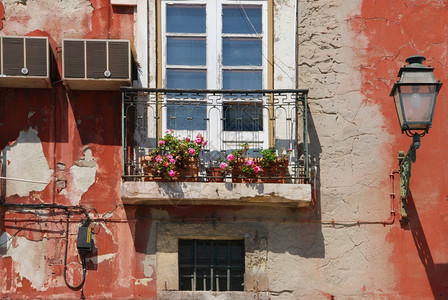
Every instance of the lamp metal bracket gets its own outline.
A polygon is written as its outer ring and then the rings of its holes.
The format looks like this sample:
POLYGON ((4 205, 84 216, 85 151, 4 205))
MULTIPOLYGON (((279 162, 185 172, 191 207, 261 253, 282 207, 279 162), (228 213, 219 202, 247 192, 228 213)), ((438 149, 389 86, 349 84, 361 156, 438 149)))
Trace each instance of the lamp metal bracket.
POLYGON ((401 216, 400 223, 406 223, 409 221, 406 209, 406 200, 409 193, 409 185, 411 173, 411 169, 412 163, 416 161, 416 151, 420 146, 420 134, 413 134, 413 142, 410 147, 406 155, 405 156, 404 151, 399 151, 398 159, 399 161, 400 185, 401 191, 400 203, 401 209, 401 216))

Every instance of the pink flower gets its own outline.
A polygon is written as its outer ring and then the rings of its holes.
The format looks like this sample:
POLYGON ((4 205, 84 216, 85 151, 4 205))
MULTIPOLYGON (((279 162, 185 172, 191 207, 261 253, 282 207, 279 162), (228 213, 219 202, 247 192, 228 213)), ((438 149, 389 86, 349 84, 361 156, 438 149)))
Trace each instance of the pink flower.
POLYGON ((188 142, 190 142, 191 141, 189 137, 187 137, 184 139, 188 142))
POLYGON ((207 145, 207 141, 204 141, 203 144, 203 146, 206 146, 207 145))
POLYGON ((157 155, 156 158, 156 162, 158 163, 162 161, 163 159, 161 155, 157 155))
POLYGON ((173 156, 171 154, 167 154, 166 156, 169 160, 173 159, 173 156))
POLYGON ((165 145, 165 141, 164 140, 160 140, 162 141, 159 141, 159 145, 165 145))
POLYGON ((220 168, 223 169, 225 169, 228 165, 228 164, 224 162, 220 164, 220 168))
POLYGON ((227 157, 227 160, 232 161, 235 159, 234 155, 233 154, 229 154, 227 157))
POLYGON ((195 149, 191 148, 188 149, 188 150, 191 155, 195 154, 196 153, 195 149))
POLYGON ((175 164, 176 162, 176 160, 172 158, 173 159, 169 159, 172 164, 175 164))
POLYGON ((254 165, 253 168, 255 173, 258 173, 260 171, 260 167, 256 165, 254 165))
POLYGON ((201 144, 203 141, 203 137, 200 133, 196 136, 195 143, 197 144, 201 144))
POLYGON ((253 165, 254 163, 254 161, 252 160, 248 160, 246 163, 247 166, 253 165))
POLYGON ((177 173, 173 170, 170 170, 168 173, 168 174, 170 177, 174 177, 176 174, 177 173))

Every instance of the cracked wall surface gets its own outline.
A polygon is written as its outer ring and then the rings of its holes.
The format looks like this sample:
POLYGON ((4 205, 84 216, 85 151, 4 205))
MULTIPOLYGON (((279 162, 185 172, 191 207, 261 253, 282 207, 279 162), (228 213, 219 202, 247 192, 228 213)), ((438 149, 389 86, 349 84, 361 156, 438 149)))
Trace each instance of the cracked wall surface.
POLYGON ((18 180, 8 180, 6 183, 6 196, 18 195, 20 197, 28 196, 31 191, 41 191, 45 189, 47 185, 51 180, 52 171, 49 166, 42 147, 41 141, 38 136, 38 131, 31 128, 25 131, 21 131, 19 136, 15 142, 10 146, 5 147, 2 151, 5 155, 5 161, 6 177, 14 178, 18 180), (19 180, 26 180, 26 182, 20 181, 19 180))
POLYGON ((21 36, 26 35, 30 32, 38 30, 45 32, 51 32, 52 38, 60 42, 62 38, 68 37, 75 38, 80 38, 86 35, 91 29, 92 25, 91 21, 93 9, 90 1, 86 0, 63 1, 41 0, 20 1, 12 0, 2 0, 5 13, 5 17, 3 21, 3 33, 7 35, 16 35, 21 36))
MULTIPOLYGON (((311 162, 317 171, 312 174, 313 199, 309 208, 292 208, 244 206, 240 207, 178 204, 146 206, 132 205, 124 206, 120 198, 122 158, 121 145, 121 94, 117 92, 70 91, 58 83, 50 90, 0 89, 0 139, 3 175, 43 181, 47 184, 6 182, 2 187, 2 200, 12 203, 82 205, 90 216, 95 247, 86 259, 87 277, 83 292, 71 290, 64 281, 64 249, 68 247, 68 282, 78 285, 82 273, 76 248, 76 236, 85 216, 81 210, 70 210, 68 226, 65 210, 23 210, 0 208, 0 287, 2 296, 13 298, 45 298, 72 299, 84 296, 89 299, 280 299, 445 299, 448 295, 447 217, 448 173, 446 105, 443 100, 438 102, 433 127, 424 139, 412 172, 412 194, 407 201, 410 223, 399 225, 398 194, 399 190, 396 155, 398 150, 406 150, 411 141, 400 133, 389 91, 406 56, 423 53, 434 68, 436 78, 446 82, 448 76, 446 23, 448 11, 445 1, 385 0, 277 0, 272 2, 274 58, 273 65, 273 84, 275 88, 309 87, 309 135, 311 162), (176 292, 178 283, 176 243, 178 238, 240 238, 246 240, 246 289, 245 293, 176 292)), ((124 38, 132 40, 135 34, 134 14, 140 7, 112 6, 108 0, 82 1, 24 1, 2 0, 0 4, 0 35, 44 34, 51 37, 53 49, 57 49, 62 38, 124 38)), ((148 1, 150 83, 156 85, 156 1, 148 1)), ((444 86, 438 99, 445 99, 444 86)))
MULTIPOLYGON (((368 101, 362 90, 363 83, 360 68, 362 64, 362 54, 368 46, 368 38, 361 33, 357 34, 350 30, 347 20, 359 11, 363 1, 300 1, 299 12, 299 78, 300 86, 310 88, 310 96, 309 103, 313 127, 310 132, 310 153, 319 168, 319 194, 321 214, 322 219, 352 220, 381 218, 387 216, 388 190, 382 188, 387 177, 392 160, 381 156, 385 144, 392 139, 391 135, 383 129, 384 119, 379 105, 368 101)), ((316 284, 311 283, 315 289, 335 295, 343 294, 350 290, 351 295, 362 294, 363 287, 373 291, 379 288, 385 291, 392 288, 389 282, 391 273, 387 255, 377 256, 373 265, 370 258, 372 254, 370 250, 382 243, 382 236, 386 231, 379 229, 373 237, 367 228, 342 228, 322 228, 325 244, 325 257, 316 261, 317 273, 312 275, 316 284), (376 275, 380 273, 385 273, 380 278, 376 275), (323 279, 325 284, 318 283, 323 279)), ((390 247, 384 244, 381 251, 390 252, 390 247)), ((304 291, 302 297, 311 296, 304 291)))

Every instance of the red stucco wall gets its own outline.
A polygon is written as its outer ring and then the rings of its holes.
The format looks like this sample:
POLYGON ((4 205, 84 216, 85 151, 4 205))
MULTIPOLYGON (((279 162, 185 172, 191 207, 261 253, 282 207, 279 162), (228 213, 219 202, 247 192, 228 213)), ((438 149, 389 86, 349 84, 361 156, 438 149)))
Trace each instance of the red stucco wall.
MULTIPOLYGON (((8 203, 20 203, 74 205, 68 192, 73 186, 74 179, 69 171, 71 167, 77 165, 84 156, 84 150, 89 147, 96 164, 95 181, 81 197, 78 204, 86 208, 94 219, 92 225, 96 249, 87 258, 87 278, 83 291, 69 289, 63 280, 64 264, 66 212, 56 209, 45 209, 36 214, 32 210, 26 213, 17 213, 18 209, 0 207, 0 232, 6 232, 13 237, 11 247, 18 249, 19 240, 23 237, 28 241, 40 241, 37 251, 19 258, 24 265, 30 259, 28 271, 24 271, 10 255, 0 258, 0 276, 1 296, 8 298, 34 298, 77 299, 81 297, 101 299, 110 298, 155 298, 155 282, 149 273, 144 274, 143 259, 135 250, 128 220, 120 198, 121 172, 121 93, 117 91, 71 91, 59 82, 51 89, 0 89, 0 148, 4 149, 8 145, 14 145, 21 131, 37 130, 49 168, 56 171, 55 176, 67 180, 67 187, 57 191, 53 181, 42 191, 36 191, 25 197, 11 196, 4 199, 8 203), (28 278, 44 273, 45 281, 38 290, 28 278), (58 170, 58 163, 65 165, 65 170, 58 170), (146 278, 144 282, 138 280, 146 278)), ((72 36, 63 33, 73 26, 70 19, 55 15, 49 22, 22 34, 37 36, 48 36, 60 70, 60 55, 61 38, 133 39, 134 7, 112 7, 109 0, 98 0, 88 2, 93 8, 93 13, 86 16, 82 22, 87 34, 72 36)), ((81 281, 81 267, 76 248, 76 236, 83 214, 76 210, 70 210, 67 274, 68 283, 76 287, 81 281)), ((5 27, 4 6, 0 1, 0 29, 5 27)), ((25 29, 30 20, 26 18, 21 21, 25 29)), ((2 31, 4 35, 17 35, 13 32, 2 31)), ((27 9, 25 0, 22 4, 27 9)))
MULTIPOLYGON (((421 147, 417 152, 417 162, 412 166, 411 193, 407 203, 407 209, 410 219, 409 224, 402 226, 396 225, 392 227, 386 237, 386 241, 394 246, 389 258, 391 264, 395 267, 394 282, 397 298, 418 299, 446 299, 448 295, 448 242, 446 238, 448 226, 448 184, 448 158, 446 150, 448 146, 447 132, 448 126, 445 116, 448 112, 448 105, 446 104, 448 75, 447 52, 448 47, 446 30, 448 15, 448 8, 445 1, 377 0, 364 0, 359 14, 350 19, 351 28, 357 33, 359 40, 362 36, 367 38, 368 46, 357 54, 364 57, 361 68, 362 78, 362 90, 367 100, 380 106, 385 118, 384 129, 393 136, 384 155, 397 156, 399 150, 407 151, 413 139, 401 134, 392 99, 389 94, 400 67, 404 65, 407 57, 414 55, 424 55, 427 59, 425 64, 433 66, 435 77, 445 83, 439 95, 432 127, 428 135, 422 138, 421 147)), ((397 174, 395 190, 399 199, 399 176, 397 174)), ((398 162, 390 168, 398 169, 398 162)), ((377 255, 383 255, 379 246, 377 255)))
MULTIPOLYGON (((57 170, 57 163, 64 163, 67 169, 77 164, 87 146, 91 149, 97 168, 94 184, 82 195, 79 203, 92 213, 96 249, 89 257, 87 268, 88 276, 83 293, 87 299, 122 298, 156 298, 156 269, 147 262, 149 233, 151 229, 150 207, 123 207, 120 198, 121 171, 121 96, 118 92, 68 91, 60 84, 48 90, 24 89, 0 89, 0 123, 8 125, 0 127, 0 150, 14 143, 21 131, 36 128, 50 169, 57 170)), ((448 146, 446 135, 448 124, 445 120, 448 108, 445 102, 448 86, 443 86, 439 96, 432 129, 423 139, 412 171, 411 186, 412 195, 408 200, 409 224, 401 226, 398 222, 371 233, 384 235, 384 239, 393 249, 391 253, 384 251, 381 245, 371 251, 377 255, 387 255, 393 268, 393 291, 382 296, 382 291, 362 290, 367 294, 399 299, 448 299, 448 242, 446 238, 448 230, 448 157, 445 150, 448 146)), ((407 57, 416 54, 424 55, 433 67, 436 78, 448 84, 446 30, 448 10, 444 1, 363 0, 361 10, 349 17, 349 26, 360 43, 354 42, 353 48, 361 59, 362 91, 367 101, 379 106, 384 117, 384 128, 391 136, 390 143, 384 146, 387 157, 396 157, 399 150, 407 150, 412 140, 401 134, 392 101, 389 93, 398 72, 407 57), (364 37, 368 45, 361 49, 359 45, 364 45, 364 37)), ((24 237, 31 241, 44 241, 46 246, 41 254, 32 258, 42 260, 46 280, 41 291, 35 289, 10 256, 0 258, 0 284, 3 288, 2 297, 17 298, 47 298, 64 299, 81 298, 81 291, 72 291, 63 283, 65 238, 65 212, 57 210, 49 214, 18 213, 2 207, 0 211, 0 230, 17 238, 24 237)), ((56 17, 43 27, 30 30, 24 35, 44 35, 49 37, 54 52, 59 54, 62 38, 119 38, 133 40, 133 7, 111 6, 108 0, 92 0, 93 13, 82 20, 85 34, 73 36, 64 35, 64 31, 71 26, 70 19, 56 17)), ((77 229, 83 216, 77 211, 72 211, 69 235, 68 280, 73 286, 81 282, 80 267, 75 245, 77 229)), ((43 190, 26 197, 12 196, 5 199, 9 203, 53 203, 73 205, 63 191, 58 193, 52 183, 43 190)), ((205 216, 219 210, 221 215, 231 217, 237 209, 204 207, 182 210, 169 207, 163 207, 172 218, 179 218, 185 215, 205 216)), ((0 29, 5 28, 4 6, 0 1, 0 29)), ((57 174, 66 179, 68 188, 72 183, 69 172, 62 171, 57 174)), ((389 174, 385 174, 384 190, 389 190, 389 174)), ((18 241, 12 238, 12 247, 17 247, 18 241)), ((399 191, 398 180, 395 180, 395 192, 399 191)), ((397 163, 390 166, 390 170, 398 168, 397 163)), ((24 27, 30 20, 23 18, 24 27)), ((13 32, 1 32, 7 36, 13 32)))

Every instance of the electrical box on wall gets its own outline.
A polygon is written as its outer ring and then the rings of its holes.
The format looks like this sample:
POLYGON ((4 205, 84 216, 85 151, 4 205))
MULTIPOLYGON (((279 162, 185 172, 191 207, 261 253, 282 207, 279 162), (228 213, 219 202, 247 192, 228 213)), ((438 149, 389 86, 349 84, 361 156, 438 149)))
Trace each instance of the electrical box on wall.
POLYGON ((63 39, 63 79, 70 89, 79 90, 118 90, 122 86, 131 86, 131 55, 130 42, 127 40, 95 40, 63 39))
POLYGON ((79 252, 88 252, 92 251, 93 245, 92 234, 91 229, 92 228, 83 226, 79 228, 77 240, 77 248, 79 252))
POLYGON ((50 69, 50 49, 49 42, 47 37, 9 37, 5 36, 0 38, 0 87, 25 88, 51 88, 50 69))

